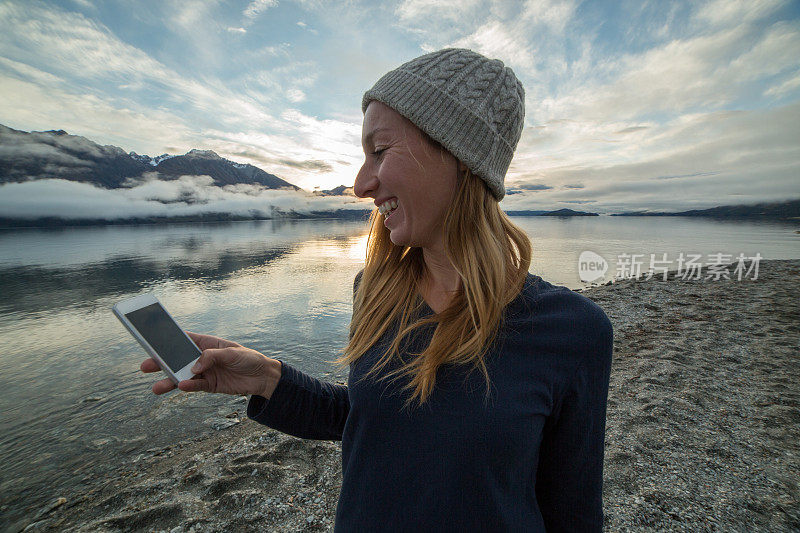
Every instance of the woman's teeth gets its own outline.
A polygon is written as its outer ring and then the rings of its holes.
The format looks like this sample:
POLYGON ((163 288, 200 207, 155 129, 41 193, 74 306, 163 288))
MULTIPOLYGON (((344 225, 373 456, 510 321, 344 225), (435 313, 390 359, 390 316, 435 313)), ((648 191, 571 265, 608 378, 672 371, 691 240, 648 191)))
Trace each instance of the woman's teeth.
POLYGON ((388 201, 383 204, 378 208, 380 213, 385 216, 389 215, 398 205, 396 200, 393 199, 388 201))

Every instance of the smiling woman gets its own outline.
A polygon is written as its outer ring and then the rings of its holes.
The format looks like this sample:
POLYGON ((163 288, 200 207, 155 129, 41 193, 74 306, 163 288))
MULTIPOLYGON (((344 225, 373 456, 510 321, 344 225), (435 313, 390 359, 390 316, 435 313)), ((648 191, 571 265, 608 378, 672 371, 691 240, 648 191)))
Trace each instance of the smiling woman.
MULTIPOLYGON (((606 406, 613 344, 613 329, 604 311, 588 298, 529 273, 532 246, 526 234, 512 223, 498 206, 505 193, 504 178, 523 129, 525 91, 511 69, 468 49, 448 48, 415 58, 383 76, 362 98, 364 163, 354 181, 355 194, 374 199, 364 269, 356 276, 349 343, 335 362, 350 369, 347 386, 320 381, 281 361, 216 337, 194 335, 205 350, 195 369, 199 378, 179 383, 181 390, 238 391, 251 395, 247 416, 265 425, 300 438, 342 440, 342 484, 335 520, 335 531, 534 531, 557 530, 601 531, 603 523, 602 478, 606 406)), ((161 381, 153 389, 160 393, 173 387, 161 381)), ((155 371, 155 365, 148 362, 142 370, 155 371)))

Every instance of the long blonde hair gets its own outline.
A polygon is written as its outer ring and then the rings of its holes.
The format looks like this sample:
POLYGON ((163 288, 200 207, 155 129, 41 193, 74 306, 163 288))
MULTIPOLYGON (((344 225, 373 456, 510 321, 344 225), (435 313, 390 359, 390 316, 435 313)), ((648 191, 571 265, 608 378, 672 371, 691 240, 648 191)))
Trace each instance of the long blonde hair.
POLYGON ((411 376, 404 389, 414 391, 404 404, 406 408, 416 397, 421 407, 433 391, 437 369, 444 364, 472 364, 472 369, 480 368, 486 380, 488 398, 490 381, 484 360, 501 324, 504 309, 522 290, 531 261, 532 247, 527 234, 511 222, 483 181, 468 169, 459 178, 456 192, 446 214, 444 223, 446 255, 461 278, 461 286, 445 311, 409 324, 424 302, 417 289, 423 278, 425 266, 421 248, 395 245, 389 238, 389 230, 383 225, 384 216, 376 209, 371 213, 365 265, 354 298, 349 342, 334 363, 345 367, 357 360, 378 341, 395 320, 400 319, 398 333, 379 361, 364 377, 376 374, 397 354, 404 338, 418 328, 433 323, 438 324, 428 347, 408 363, 380 378, 411 376))

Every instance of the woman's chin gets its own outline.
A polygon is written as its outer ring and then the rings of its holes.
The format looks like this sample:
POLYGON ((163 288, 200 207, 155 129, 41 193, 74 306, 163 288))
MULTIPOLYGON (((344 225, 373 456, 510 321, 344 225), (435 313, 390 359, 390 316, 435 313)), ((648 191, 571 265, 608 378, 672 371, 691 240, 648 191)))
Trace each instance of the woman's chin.
POLYGON ((397 236, 392 232, 390 230, 390 239, 393 244, 397 246, 405 246, 406 244, 397 236))
POLYGON ((390 229, 389 237, 392 243, 398 246, 412 246, 409 241, 411 240, 398 228, 394 229, 394 230, 390 229))

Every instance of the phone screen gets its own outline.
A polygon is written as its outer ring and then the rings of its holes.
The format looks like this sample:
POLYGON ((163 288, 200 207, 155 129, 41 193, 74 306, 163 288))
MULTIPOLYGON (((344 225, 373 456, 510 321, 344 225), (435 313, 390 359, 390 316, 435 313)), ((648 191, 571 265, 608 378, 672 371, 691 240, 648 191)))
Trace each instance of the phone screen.
POLYGON ((162 359, 173 371, 177 372, 201 355, 199 351, 166 312, 161 305, 155 303, 124 315, 162 359))

